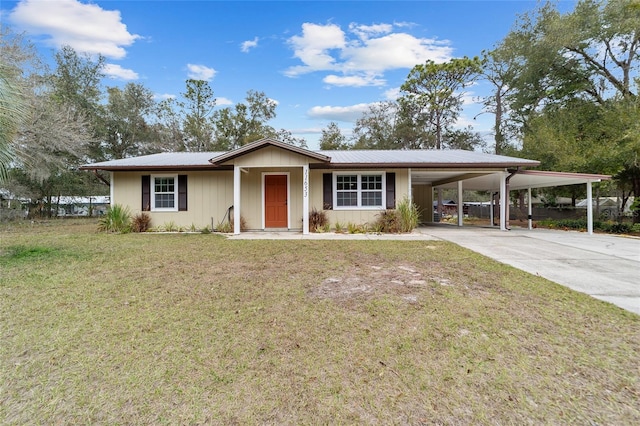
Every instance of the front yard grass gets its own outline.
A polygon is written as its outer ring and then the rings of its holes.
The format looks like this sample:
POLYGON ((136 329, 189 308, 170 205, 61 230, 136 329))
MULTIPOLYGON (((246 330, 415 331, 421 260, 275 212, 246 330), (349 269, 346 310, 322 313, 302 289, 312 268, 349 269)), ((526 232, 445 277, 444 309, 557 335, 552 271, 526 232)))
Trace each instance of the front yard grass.
POLYGON ((93 221, 44 223, 0 227, 0 424, 570 424, 639 424, 640 416, 640 316, 496 262, 450 243, 435 241, 272 241, 228 240, 216 234, 99 234, 93 221))

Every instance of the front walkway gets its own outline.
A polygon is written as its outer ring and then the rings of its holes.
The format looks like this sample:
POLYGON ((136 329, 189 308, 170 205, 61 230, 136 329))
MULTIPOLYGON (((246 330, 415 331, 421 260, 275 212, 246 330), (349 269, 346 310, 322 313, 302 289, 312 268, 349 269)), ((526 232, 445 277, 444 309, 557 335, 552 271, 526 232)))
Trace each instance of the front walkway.
POLYGON ((228 237, 232 239, 301 239, 403 240, 442 240, 449 241, 501 262, 611 303, 640 315, 640 239, 636 238, 605 234, 589 234, 583 232, 514 228, 510 231, 501 231, 497 228, 469 226, 461 227, 443 224, 417 228, 412 234, 354 234, 312 233, 307 235, 297 232, 247 232, 228 237))

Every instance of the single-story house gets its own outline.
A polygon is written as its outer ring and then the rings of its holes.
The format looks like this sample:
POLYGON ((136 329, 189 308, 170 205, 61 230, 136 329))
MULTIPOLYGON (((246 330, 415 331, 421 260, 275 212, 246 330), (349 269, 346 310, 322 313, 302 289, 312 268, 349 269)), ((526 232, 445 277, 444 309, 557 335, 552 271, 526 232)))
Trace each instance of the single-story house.
MULTIPOLYGON (((422 222, 433 222, 434 188, 457 188, 461 197, 463 189, 497 191, 506 200, 509 186, 513 189, 585 183, 597 182, 609 176, 569 174, 525 170, 538 166, 539 161, 460 150, 408 150, 386 151, 377 150, 313 151, 266 138, 227 152, 186 152, 162 153, 83 165, 80 169, 110 172, 110 203, 126 206, 135 214, 144 211, 149 212, 153 226, 171 222, 182 227, 216 225, 231 217, 234 224, 234 233, 240 234, 241 216, 248 230, 293 230, 309 233, 309 214, 314 209, 324 211, 332 224, 337 222, 360 224, 375 222, 381 211, 396 208, 398 202, 406 197, 415 203, 424 216, 422 222)), ((508 223, 502 206, 500 229, 507 229, 508 223)))

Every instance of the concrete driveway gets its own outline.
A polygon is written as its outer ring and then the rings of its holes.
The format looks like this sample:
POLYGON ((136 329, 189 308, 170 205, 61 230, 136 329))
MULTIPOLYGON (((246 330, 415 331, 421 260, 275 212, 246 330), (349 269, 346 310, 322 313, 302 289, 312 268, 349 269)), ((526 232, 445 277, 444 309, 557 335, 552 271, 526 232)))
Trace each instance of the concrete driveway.
POLYGON ((449 241, 504 263, 608 302, 640 315, 640 239, 615 235, 597 234, 590 235, 581 232, 540 229, 533 230, 514 228, 510 231, 501 231, 496 228, 468 227, 459 227, 442 224, 418 228, 417 232, 434 238, 449 241))

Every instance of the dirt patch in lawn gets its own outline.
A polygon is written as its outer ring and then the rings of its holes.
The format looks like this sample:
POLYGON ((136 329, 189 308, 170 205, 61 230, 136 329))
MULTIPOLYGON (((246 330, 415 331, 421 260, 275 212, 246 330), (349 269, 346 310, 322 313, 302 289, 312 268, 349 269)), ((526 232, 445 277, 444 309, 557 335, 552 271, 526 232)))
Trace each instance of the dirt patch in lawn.
POLYGON ((420 295, 424 290, 442 285, 447 286, 452 284, 450 280, 431 273, 427 275, 412 265, 395 265, 391 266, 369 265, 361 265, 352 267, 345 273, 328 277, 323 280, 315 287, 311 288, 309 292, 310 296, 343 302, 355 299, 366 299, 388 295, 398 296, 410 303, 415 303, 419 301, 420 295))

